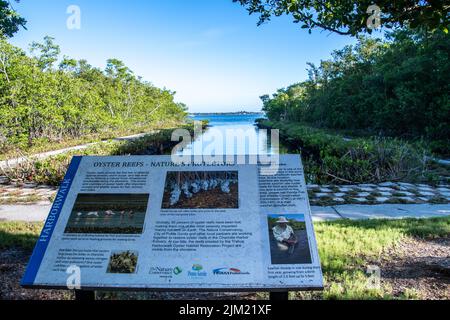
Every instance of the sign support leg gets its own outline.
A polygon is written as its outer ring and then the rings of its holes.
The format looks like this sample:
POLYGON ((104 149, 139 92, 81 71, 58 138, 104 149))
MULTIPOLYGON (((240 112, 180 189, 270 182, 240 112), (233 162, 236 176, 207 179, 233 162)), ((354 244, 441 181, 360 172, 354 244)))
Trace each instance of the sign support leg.
POLYGON ((95 291, 76 290, 75 291, 75 300, 78 301, 95 301, 95 291))
POLYGON ((289 299, 289 292, 270 292, 270 301, 288 301, 289 299))

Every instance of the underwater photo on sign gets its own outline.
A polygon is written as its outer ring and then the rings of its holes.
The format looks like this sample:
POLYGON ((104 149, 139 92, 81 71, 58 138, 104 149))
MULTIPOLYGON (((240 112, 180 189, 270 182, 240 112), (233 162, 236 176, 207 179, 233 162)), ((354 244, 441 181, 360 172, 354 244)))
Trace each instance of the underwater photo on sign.
POLYGON ((168 172, 166 178, 165 186, 162 204, 162 209, 212 209, 239 208, 238 171, 181 171, 179 172, 168 172))
POLYGON ((142 232, 149 199, 149 194, 78 194, 67 225, 65 229, 65 233, 108 234, 141 234, 142 232))

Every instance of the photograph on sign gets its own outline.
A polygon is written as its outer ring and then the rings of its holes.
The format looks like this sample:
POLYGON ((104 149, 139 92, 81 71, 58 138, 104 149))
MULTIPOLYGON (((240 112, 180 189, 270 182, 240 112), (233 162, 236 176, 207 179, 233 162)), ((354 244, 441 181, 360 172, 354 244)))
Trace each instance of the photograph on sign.
POLYGON ((138 253, 134 251, 119 251, 115 252, 112 252, 109 262, 107 270, 108 273, 128 274, 132 274, 136 272, 137 263, 138 257, 138 253))
POLYGON ((268 215, 268 221, 270 238, 271 264, 311 264, 311 257, 304 215, 302 214, 291 214, 289 215, 268 215))
POLYGON ((167 172, 162 208, 167 209, 181 208, 186 209, 201 209, 224 208, 239 208, 238 171, 184 171, 182 172, 167 172))
POLYGON ((67 225, 65 231, 67 233, 130 234, 137 234, 142 233, 144 223, 147 210, 149 194, 78 194, 67 225))

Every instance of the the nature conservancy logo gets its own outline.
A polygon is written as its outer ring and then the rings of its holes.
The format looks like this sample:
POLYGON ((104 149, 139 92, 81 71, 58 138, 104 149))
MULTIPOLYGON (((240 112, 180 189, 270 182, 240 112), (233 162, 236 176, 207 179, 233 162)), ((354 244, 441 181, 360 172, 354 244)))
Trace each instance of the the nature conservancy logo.
POLYGON ((171 268, 156 266, 150 268, 150 274, 155 275, 170 275, 172 271, 172 269, 171 268))
POLYGON ((207 272, 203 271, 203 266, 199 264, 193 264, 193 265, 190 271, 188 271, 188 275, 191 277, 203 277, 207 276, 207 272))
POLYGON ((177 275, 181 274, 183 270, 179 267, 178 266, 174 268, 173 267, 172 273, 173 271, 173 274, 177 275))
POLYGON ((181 268, 176 267, 176 268, 169 267, 153 266, 152 266, 149 271, 150 275, 158 277, 162 279, 165 279, 170 282, 173 277, 181 273, 182 272, 181 268))
POLYGON ((244 272, 239 269, 235 268, 218 268, 213 270, 213 274, 216 275, 248 275, 251 273, 247 272, 244 272))

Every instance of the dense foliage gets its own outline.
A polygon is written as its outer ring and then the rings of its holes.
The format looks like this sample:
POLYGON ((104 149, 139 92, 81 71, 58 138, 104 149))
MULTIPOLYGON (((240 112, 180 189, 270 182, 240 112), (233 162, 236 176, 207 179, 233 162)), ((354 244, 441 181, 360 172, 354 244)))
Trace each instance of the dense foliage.
POLYGON ((247 9, 250 14, 256 13, 260 15, 259 25, 269 20, 274 16, 289 15, 293 17, 295 23, 299 23, 303 29, 311 30, 316 28, 346 35, 355 35, 365 32, 371 33, 373 28, 368 26, 368 21, 373 23, 374 15, 374 10, 372 5, 376 5, 380 12, 376 17, 383 28, 388 29, 400 26, 407 26, 414 28, 420 26, 432 30, 440 29, 447 33, 450 20, 449 12, 450 8, 448 1, 442 0, 379 0, 375 1, 369 0, 329 0, 325 1, 311 0, 232 0, 238 2, 247 9))
POLYGON ((117 59, 109 59, 105 71, 93 67, 84 60, 77 61, 67 57, 59 58, 60 50, 51 37, 46 37, 43 43, 33 43, 30 49, 32 56, 27 56, 24 51, 11 45, 4 39, 0 39, 0 151, 5 152, 9 149, 18 148, 25 150, 39 143, 72 139, 103 132, 142 130, 155 127, 160 123, 166 124, 183 120, 186 114, 186 108, 183 104, 174 102, 174 92, 164 89, 160 89, 134 75, 132 71, 117 59))
POLYGON ((275 128, 279 129, 281 140, 290 153, 301 152, 305 168, 307 182, 317 184, 341 184, 378 183, 388 181, 402 181, 436 183, 439 178, 433 171, 430 164, 426 160, 426 154, 423 147, 406 143, 396 139, 384 138, 358 138, 346 141, 340 134, 327 134, 322 130, 305 126, 295 122, 275 121, 260 119, 257 124, 262 128, 275 128))
POLYGON ((310 63, 309 80, 280 90, 271 97, 267 95, 262 97, 265 112, 270 120, 281 120, 307 123, 319 127, 350 131, 379 136, 392 136, 408 139, 423 139, 429 142, 434 151, 443 154, 450 154, 450 37, 444 33, 427 34, 401 30, 389 35, 386 40, 359 38, 357 45, 334 51, 330 60, 322 61, 318 67, 310 63))

